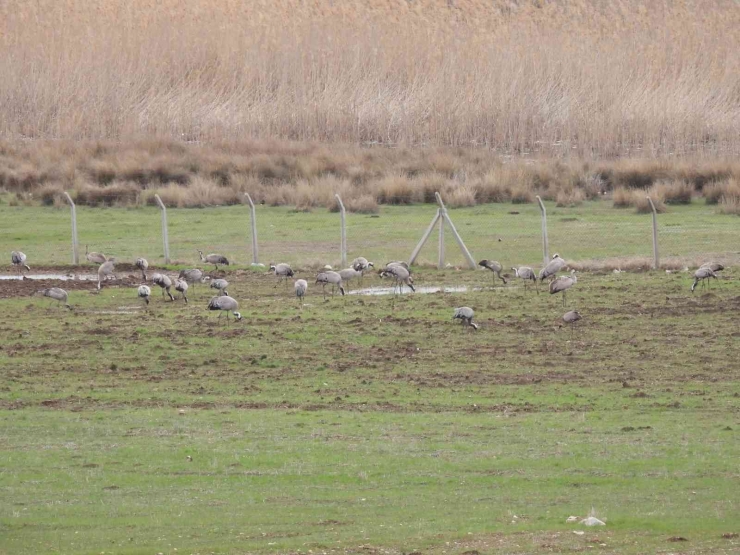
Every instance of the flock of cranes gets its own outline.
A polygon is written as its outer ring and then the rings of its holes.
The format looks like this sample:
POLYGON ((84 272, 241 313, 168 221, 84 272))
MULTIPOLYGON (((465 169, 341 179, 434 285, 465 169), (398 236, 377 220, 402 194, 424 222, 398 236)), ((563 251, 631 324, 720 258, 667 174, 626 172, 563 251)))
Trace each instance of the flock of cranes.
MULTIPOLYGON (((213 278, 197 268, 181 270, 175 280, 165 274, 155 273, 148 276, 149 262, 143 258, 137 258, 134 265, 141 273, 142 281, 149 281, 160 288, 163 298, 167 295, 171 301, 176 301, 171 290, 175 290, 187 304, 189 287, 207 283, 218 293, 210 299, 206 309, 219 312, 219 319, 225 312, 228 321, 230 312, 237 321, 241 319, 238 301, 227 294, 228 280, 221 278, 213 278)), ((533 282, 538 293, 540 283, 549 280, 548 290, 550 294, 562 293, 562 304, 566 307, 566 293, 578 283, 575 269, 566 275, 557 276, 568 264, 559 254, 554 254, 547 264, 537 274, 533 268, 526 266, 512 267, 515 277, 524 281, 525 291, 529 282, 533 282)), ((342 296, 346 294, 345 284, 355 279, 361 282, 365 273, 376 266, 364 257, 357 257, 347 269, 334 271, 328 266, 317 274, 315 284, 322 286, 322 294, 326 300, 326 286, 330 284, 332 296, 338 288, 342 296)), ((404 286, 416 292, 412 274, 408 264, 402 261, 392 261, 377 272, 381 278, 389 278, 393 284, 393 294, 402 293, 404 286)), ((90 262, 99 265, 97 272, 97 289, 100 290, 104 281, 114 276, 116 259, 97 252, 90 252, 86 244, 85 258, 90 262)), ((703 265, 693 273, 694 281, 690 288, 693 293, 699 283, 703 285, 713 278, 717 280, 717 273, 725 269, 722 264, 711 262, 703 265)), ((463 306, 454 309, 453 319, 460 320, 462 325, 477 330, 480 326, 472 321, 476 314, 471 307, 463 306)), ((275 287, 295 276, 294 270, 286 263, 270 264, 269 270, 278 278, 275 287)), ((69 309, 68 294, 63 288, 54 287, 37 292, 69 309)), ((503 265, 497 261, 485 259, 479 262, 480 266, 490 271, 495 285, 496 278, 507 284, 506 277, 502 275, 503 265)), ((204 255, 199 249, 200 260, 216 267, 229 265, 228 258, 219 254, 204 255)), ((12 251, 11 256, 12 265, 22 271, 30 271, 30 266, 26 263, 27 257, 22 251, 12 251)), ((308 283, 304 278, 294 281, 294 293, 302 307, 308 289, 308 283)), ((142 284, 137 287, 137 296, 149 305, 152 292, 150 285, 142 284)), ((581 319, 581 314, 574 309, 563 315, 562 320, 570 326, 581 319)))

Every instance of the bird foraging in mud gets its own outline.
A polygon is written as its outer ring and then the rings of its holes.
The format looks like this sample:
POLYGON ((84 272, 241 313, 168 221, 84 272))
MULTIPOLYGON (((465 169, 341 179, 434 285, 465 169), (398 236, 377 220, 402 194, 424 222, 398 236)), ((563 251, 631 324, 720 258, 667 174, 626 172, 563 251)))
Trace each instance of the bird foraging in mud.
POLYGON ((701 281, 703 286, 705 283, 705 279, 707 284, 711 278, 717 279, 717 275, 711 268, 707 267, 700 267, 694 274, 694 281, 691 287, 691 292, 693 293, 698 283, 701 281))
POLYGON ((142 278, 145 282, 147 279, 146 274, 146 270, 147 270, 149 266, 148 261, 144 258, 137 258, 135 262, 135 267, 141 271, 142 273, 142 278))
POLYGON ((276 264, 270 264, 269 271, 274 273, 278 277, 278 281, 275 286, 275 288, 279 285, 281 281, 285 281, 287 286, 287 279, 294 276, 294 272, 288 264, 284 263, 276 264))
POLYGON ((40 294, 51 299, 59 302, 60 308, 62 305, 66 308, 71 310, 72 308, 68 303, 68 295, 67 291, 61 288, 55 287, 45 289, 38 292, 40 294))
POLYGON ((225 256, 218 254, 213 253, 206 256, 204 256, 202 251, 198 250, 201 261, 209 263, 214 265, 216 270, 218 270, 218 264, 229 266, 229 260, 225 256))
POLYGON ((226 289, 229 285, 228 281, 224 279, 216 279, 211 281, 210 288, 213 288, 219 291, 219 295, 228 295, 226 289))
POLYGON ((23 252, 17 251, 11 251, 11 259, 12 265, 19 269, 19 273, 22 273, 23 268, 30 272, 30 267, 26 263, 27 256, 23 252))
POLYGON ((142 298, 147 306, 150 302, 149 299, 151 295, 151 288, 146 285, 140 285, 137 290, 137 294, 138 298, 142 298))
POLYGON ((332 284, 332 296, 334 296, 335 288, 338 287, 343 297, 346 293, 344 288, 342 284, 342 278, 340 274, 336 272, 332 271, 325 271, 327 272, 322 272, 317 275, 316 284, 322 283, 322 289, 325 300, 326 296, 325 288, 327 284, 332 284))
POLYGON ((514 267, 510 268, 514 271, 516 277, 522 279, 524 282, 524 286, 526 291, 528 281, 534 281, 537 286, 537 277, 534 271, 531 267, 522 266, 518 268, 514 267))
POLYGON ((175 282, 175 290, 181 293, 182 297, 187 305, 188 302, 187 293, 189 286, 186 280, 179 278, 175 282))
POLYGON ((296 296, 299 300, 301 307, 303 304, 304 297, 306 293, 308 285, 307 281, 303 279, 300 279, 295 282, 294 287, 295 292, 296 296))
POLYGON ((210 299, 207 309, 213 311, 220 311, 219 320, 225 311, 227 323, 229 319, 229 310, 233 313, 237 321, 240 321, 242 318, 241 314, 237 311, 239 305, 235 299, 229 296, 215 296, 210 299))
POLYGON ((98 278, 97 289, 100 290, 101 288, 101 283, 104 279, 106 280, 111 277, 115 279, 114 271, 115 259, 111 258, 111 259, 107 261, 100 265, 97 272, 98 278))
POLYGON ((472 321, 474 317, 474 312, 472 308, 468 307, 460 307, 454 309, 453 319, 457 319, 461 320, 461 325, 471 327, 477 331, 480 326, 472 321))
POLYGON ((499 262, 491 260, 484 259, 479 262, 480 266, 489 270, 492 272, 492 279, 494 283, 496 275, 505 285, 507 282, 505 278, 501 274, 503 267, 499 262))
POLYGON ((401 264, 391 263, 378 273, 382 279, 388 277, 394 280, 394 296, 396 292, 396 288, 397 286, 400 294, 402 293, 403 285, 408 286, 414 293, 415 291, 414 282, 409 270, 401 264))
POLYGON ((171 295, 170 289, 172 286, 172 280, 166 275, 157 273, 152 276, 152 281, 155 285, 159 286, 162 290, 162 294, 163 298, 166 292, 172 302, 175 300, 172 294, 171 295))
POLYGON ((88 262, 95 264, 102 264, 108 261, 108 257, 102 253, 94 252, 89 252, 87 244, 86 246, 86 251, 85 256, 88 262))

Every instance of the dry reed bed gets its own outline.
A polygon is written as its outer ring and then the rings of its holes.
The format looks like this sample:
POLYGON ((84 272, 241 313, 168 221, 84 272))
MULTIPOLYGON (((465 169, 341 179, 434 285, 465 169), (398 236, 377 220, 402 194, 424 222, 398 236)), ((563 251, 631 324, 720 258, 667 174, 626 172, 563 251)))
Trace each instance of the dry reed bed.
POLYGON ((584 200, 613 196, 614 205, 647 210, 646 195, 650 195, 660 210, 667 204, 691 202, 692 197, 704 194, 707 203, 720 205, 720 210, 735 213, 734 207, 740 206, 740 162, 731 159, 698 157, 675 159, 559 160, 504 157, 486 149, 460 148, 386 148, 271 141, 258 141, 205 145, 160 140, 127 143, 70 141, 0 142, 0 189, 16 194, 12 202, 60 203, 62 190, 70 191, 78 203, 89 205, 120 205, 153 204, 156 193, 171 207, 195 207, 241 203, 247 191, 256 202, 272 205, 289 205, 304 209, 335 206, 334 194, 339 192, 350 212, 376 212, 379 204, 404 204, 434 202, 434 191, 439 191, 451 208, 490 202, 530 203, 538 195, 561 206, 577 205, 584 200))
POLYGON ((333 143, 451 146, 482 146, 504 154, 574 154, 580 158, 695 154, 732 155, 740 152, 740 6, 733 0, 637 0, 591 1, 425 0, 390 2, 386 0, 282 0, 278 1, 204 0, 41 0, 0 5, 0 137, 11 139, 139 139, 147 137, 209 141, 276 139, 333 143))

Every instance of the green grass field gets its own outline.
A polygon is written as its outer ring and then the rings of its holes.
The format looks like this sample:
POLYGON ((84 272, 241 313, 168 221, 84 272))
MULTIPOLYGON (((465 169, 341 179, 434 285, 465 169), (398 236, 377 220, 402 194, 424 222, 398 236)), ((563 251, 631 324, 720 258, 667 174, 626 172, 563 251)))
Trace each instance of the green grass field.
MULTIPOLYGON (((740 549, 739 522, 740 351, 736 321, 740 292, 732 267, 709 289, 690 294, 690 273, 582 273, 566 304, 584 315, 574 330, 561 328, 562 299, 512 284, 492 288, 490 272, 420 269, 415 273, 417 286, 468 286, 469 292, 323 298, 309 271, 299 273, 311 283, 302 311, 288 286, 278 286, 273 275, 231 268, 229 293, 240 301, 244 321, 226 324, 204 308, 211 293, 202 285, 191 291, 189 304, 164 302, 157 289, 147 312, 135 294, 136 278, 125 271, 98 294, 93 282, 67 282, 73 311, 50 306, 48 299, 29 295, 43 284, 25 279, 0 283, 0 553, 178 554, 185 553, 539 553, 595 551, 610 553, 733 553, 740 549), (473 306, 482 329, 474 333, 451 320, 453 306, 473 306), (597 528, 565 523, 569 516, 587 517, 591 512, 608 524, 597 528)), ((68 223, 64 210, 2 207, 2 245, 17 237, 32 265, 65 262, 67 237, 56 238, 55 229, 68 223)), ((158 253, 158 214, 152 210, 80 210, 91 243, 124 259, 140 254, 132 240, 142 235, 146 215, 152 228, 144 254, 158 253)), ((170 212, 171 236, 192 217, 192 244, 174 255, 183 259, 202 241, 216 249, 230 227, 249 223, 242 208, 170 212), (222 215, 223 228, 205 224, 222 215)), ((502 218, 511 205, 453 211, 456 224, 502 218)), ((284 218, 310 218, 328 227, 338 216, 321 212, 306 215, 261 208, 284 218)), ((415 214, 422 224, 431 216, 431 207, 385 209, 382 214, 415 214)), ((685 220, 700 222, 704 206, 682 208, 685 220)), ((585 206, 566 213, 587 221, 598 220, 585 206)), ((626 221, 647 221, 645 217, 616 211, 626 221)), ((368 274, 364 286, 389 285, 368 274)), ((244 244, 232 237, 234 252, 246 252, 244 244)), ((317 225, 305 239, 321 235, 317 225)))

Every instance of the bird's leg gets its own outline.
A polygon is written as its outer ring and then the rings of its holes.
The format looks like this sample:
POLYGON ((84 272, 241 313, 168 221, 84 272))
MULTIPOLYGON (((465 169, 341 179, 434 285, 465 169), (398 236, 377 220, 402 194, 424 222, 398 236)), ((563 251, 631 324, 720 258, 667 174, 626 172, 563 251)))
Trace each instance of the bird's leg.
POLYGON ((566 291, 563 291, 563 307, 567 306, 566 305, 566 291))

